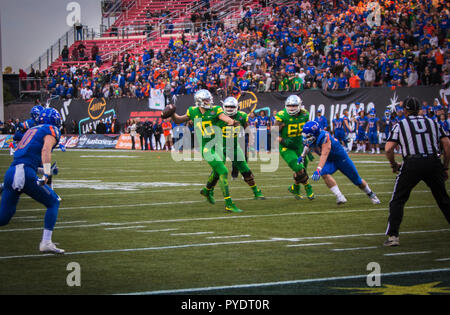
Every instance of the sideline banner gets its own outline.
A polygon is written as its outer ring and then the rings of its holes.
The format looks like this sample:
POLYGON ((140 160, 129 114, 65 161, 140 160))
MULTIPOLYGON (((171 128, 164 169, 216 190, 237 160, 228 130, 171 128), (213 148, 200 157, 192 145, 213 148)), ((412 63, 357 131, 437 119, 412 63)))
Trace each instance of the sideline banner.
POLYGON ((118 135, 104 135, 91 134, 87 135, 83 135, 78 138, 78 141, 77 148, 82 149, 111 149, 115 148, 118 141, 119 137, 118 135))
MULTIPOLYGON (((306 90, 299 92, 282 92, 260 93, 247 92, 241 93, 238 97, 240 109, 248 113, 253 112, 257 113, 264 109, 267 115, 272 115, 274 111, 283 109, 286 98, 292 94, 298 95, 302 98, 304 106, 310 113, 310 118, 314 120, 317 110, 321 109, 324 116, 330 121, 335 118, 336 113, 342 114, 343 110, 349 110, 351 116, 355 111, 356 107, 355 103, 359 102, 366 111, 374 107, 379 118, 383 116, 386 107, 394 108, 407 96, 415 96, 431 105, 436 101, 442 105, 446 105, 450 100, 450 88, 446 89, 441 86, 433 86, 427 87, 420 86, 411 88, 404 87, 396 88, 363 88, 338 91, 306 90)), ((79 125, 80 135, 88 133, 89 129, 95 130, 100 121, 107 122, 116 117, 123 129, 128 119, 149 120, 153 122, 161 123, 160 115, 163 108, 161 94, 154 90, 151 99, 122 98, 106 99, 92 99, 87 101, 79 99, 66 101, 58 100, 51 102, 51 106, 59 110, 67 126, 73 120, 79 125)), ((193 95, 182 95, 177 97, 176 105, 178 115, 184 115, 189 107, 194 105, 193 95)), ((214 95, 215 104, 221 104, 219 96, 214 95)))

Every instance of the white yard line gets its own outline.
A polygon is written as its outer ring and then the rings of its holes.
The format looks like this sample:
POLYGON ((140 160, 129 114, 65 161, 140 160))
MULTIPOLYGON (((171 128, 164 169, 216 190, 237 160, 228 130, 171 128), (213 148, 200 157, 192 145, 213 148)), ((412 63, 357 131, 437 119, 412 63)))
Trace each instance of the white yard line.
POLYGON ((379 247, 376 246, 370 246, 366 247, 350 248, 345 248, 329 249, 332 251, 351 251, 358 250, 375 249, 379 247))
MULTIPOLYGON (((65 255, 73 255, 96 254, 127 252, 149 251, 156 250, 163 250, 184 248, 199 247, 218 246, 225 245, 248 244, 262 243, 281 242, 292 241, 292 239, 274 238, 269 239, 252 240, 240 241, 218 242, 209 243, 189 244, 185 244, 170 246, 159 246, 139 248, 115 249, 94 250, 86 251, 66 252, 65 255)), ((359 234, 343 235, 323 236, 319 238, 325 239, 327 238, 332 239, 337 238, 360 237, 384 235, 384 233, 373 233, 369 234, 359 234)), ((52 256, 52 254, 31 254, 29 255, 5 256, 0 256, 0 260, 4 260, 18 258, 31 258, 52 256)), ((413 231, 405 232, 401 234, 433 233, 431 232, 448 232, 450 229, 446 229, 444 230, 413 231)), ((317 239, 318 237, 301 237, 294 240, 300 241, 312 239, 317 239)))
POLYGON ((215 233, 213 232, 192 232, 190 233, 173 233, 169 235, 174 236, 183 236, 196 235, 213 234, 215 233))
POLYGON ((329 242, 325 242, 323 243, 314 243, 302 244, 286 245, 286 247, 303 247, 314 246, 329 245, 334 244, 329 242))
POLYGON ((418 251, 416 252, 408 252, 392 253, 384 254, 384 256, 396 256, 407 255, 411 255, 428 254, 432 252, 433 251, 418 251))
POLYGON ((103 229, 105 230, 117 230, 132 229, 143 228, 146 226, 129 226, 127 227, 120 227, 108 228, 103 229))
MULTIPOLYGON (((218 217, 189 218, 172 219, 168 219, 145 221, 124 222, 118 223, 102 223, 83 225, 62 227, 57 224, 54 229, 75 228, 84 228, 104 226, 113 225, 117 226, 135 224, 171 223, 182 222, 202 221, 225 220, 230 220, 249 219, 286 216, 301 215, 322 215, 352 213, 356 213, 375 212, 388 210, 388 208, 374 208, 372 209, 357 209, 341 210, 321 211, 299 212, 292 212, 276 214, 248 215, 230 215, 218 217)), ((40 230, 41 228, 32 227, 30 228, 6 229, 0 229, 0 233, 5 232, 27 231, 40 230)), ((406 209, 413 209, 430 208, 430 206, 407 206, 406 209)), ((376 235, 384 235, 383 233, 376 235)))
MULTIPOLYGON (((176 289, 170 290, 148 291, 142 292, 122 293, 123 296, 125 294, 130 295, 145 295, 168 294, 187 293, 207 291, 226 290, 232 289, 251 288, 274 286, 294 285, 295 284, 312 283, 334 281, 356 279, 363 279, 367 278, 367 274, 361 274, 359 275, 354 275, 334 277, 307 279, 273 282, 260 283, 244 284, 240 284, 224 286, 204 287, 194 288, 176 289)), ((381 274, 382 277, 393 276, 398 276, 419 274, 443 272, 450 272, 450 268, 443 268, 441 269, 431 269, 384 273, 381 274)))
POLYGON ((179 229, 177 228, 170 228, 168 229, 151 230, 139 230, 135 232, 138 232, 152 233, 155 232, 161 232, 174 231, 179 229))
MULTIPOLYGON (((101 205, 90 206, 68 207, 62 207, 58 209, 60 210, 90 209, 118 208, 123 208, 151 206, 171 205, 182 204, 187 204, 204 203, 205 201, 203 198, 198 200, 184 201, 162 202, 152 203, 130 204, 101 205)), ((25 209, 17 210, 17 212, 28 212, 45 211, 45 209, 38 209, 35 208, 31 209, 25 209)), ((285 195, 287 196, 271 197, 265 197, 268 199, 293 199, 293 196, 285 195)), ((345 196, 353 196, 366 195, 366 193, 362 192, 360 193, 353 193, 345 194, 345 196)), ((335 198, 334 194, 323 194, 315 196, 319 197, 331 197, 335 198)), ((253 196, 252 198, 235 198, 232 200, 254 200, 253 196)), ((386 194, 391 195, 392 191, 387 192, 377 192, 377 195, 382 195, 386 194)), ((414 193, 427 193, 431 191, 425 190, 423 191, 414 191, 414 193)))
POLYGON ((207 239, 222 239, 239 238, 244 238, 252 236, 250 235, 246 234, 248 235, 238 235, 222 236, 217 236, 207 237, 207 239))
POLYGON ((435 261, 450 261, 450 258, 441 258, 439 259, 435 259, 435 261))

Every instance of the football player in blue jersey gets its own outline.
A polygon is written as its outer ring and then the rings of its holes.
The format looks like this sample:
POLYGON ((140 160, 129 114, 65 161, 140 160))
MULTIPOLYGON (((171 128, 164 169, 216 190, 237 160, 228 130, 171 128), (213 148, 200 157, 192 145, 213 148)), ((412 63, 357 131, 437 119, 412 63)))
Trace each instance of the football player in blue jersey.
POLYGON ((378 137, 379 131, 379 126, 378 124, 379 118, 376 117, 376 113, 374 109, 372 109, 369 114, 368 123, 366 128, 366 132, 368 135, 368 139, 371 149, 371 153, 375 155, 375 147, 376 149, 376 153, 380 155, 380 150, 378 137))
POLYGON ((361 150, 364 154, 365 153, 366 149, 366 126, 368 122, 368 118, 366 117, 365 116, 365 111, 361 109, 358 114, 359 116, 355 118, 356 126, 355 126, 357 147, 356 153, 357 153, 361 150))
POLYGON ((58 254, 64 253, 64 250, 57 248, 52 241, 52 233, 56 223, 59 206, 61 200, 51 187, 47 185, 48 179, 55 173, 52 171, 51 160, 52 151, 57 145, 60 138, 61 116, 54 108, 47 108, 41 114, 39 118, 39 125, 33 127, 27 130, 19 144, 14 156, 14 160, 7 171, 4 177, 4 188, 0 205, 0 226, 7 225, 15 214, 17 205, 21 194, 24 193, 47 207, 44 219, 44 228, 42 240, 39 247, 41 252, 48 252, 58 254), (37 177, 38 168, 42 166, 43 174, 42 178, 37 177))
POLYGON ((344 119, 342 118, 340 118, 339 113, 336 113, 335 119, 332 120, 333 128, 334 132, 334 136, 344 147, 346 143, 346 136, 344 124, 344 119))
POLYGON ((20 142, 25 132, 29 129, 39 124, 39 118, 41 113, 44 109, 44 107, 40 105, 36 105, 31 109, 30 116, 31 118, 20 124, 18 129, 14 135, 13 140, 19 142, 20 142))
POLYGON ((346 198, 339 189, 336 182, 332 176, 337 170, 341 171, 347 177, 358 187, 366 193, 371 200, 373 204, 380 204, 380 201, 374 192, 370 188, 367 183, 359 175, 354 164, 343 147, 329 132, 322 130, 317 122, 311 121, 305 124, 303 128, 303 139, 305 147, 303 154, 299 157, 298 162, 301 163, 308 152, 313 151, 317 153, 320 157, 317 168, 311 178, 316 182, 322 177, 327 185, 336 197, 336 201, 338 205, 347 202, 346 198))

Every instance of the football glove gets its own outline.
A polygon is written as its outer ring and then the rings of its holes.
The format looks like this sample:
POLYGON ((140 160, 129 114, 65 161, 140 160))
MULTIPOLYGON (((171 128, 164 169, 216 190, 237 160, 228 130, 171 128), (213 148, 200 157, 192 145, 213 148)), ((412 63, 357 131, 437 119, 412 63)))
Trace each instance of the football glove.
POLYGON ((62 144, 59 144, 59 147, 63 153, 64 152, 66 151, 66 147, 62 144))
POLYGON ((304 157, 300 156, 297 161, 297 164, 302 164, 303 162, 303 158, 304 157))
POLYGON ((321 175, 321 170, 322 170, 319 166, 314 173, 311 178, 312 178, 313 181, 318 181, 320 179, 321 175))

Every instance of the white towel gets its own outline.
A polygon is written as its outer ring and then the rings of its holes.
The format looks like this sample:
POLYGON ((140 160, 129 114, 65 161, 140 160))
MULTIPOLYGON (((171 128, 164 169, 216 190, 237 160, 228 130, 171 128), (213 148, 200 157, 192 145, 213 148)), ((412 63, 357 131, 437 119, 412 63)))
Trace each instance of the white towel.
POLYGON ((25 184, 25 179, 24 164, 19 164, 17 165, 16 165, 14 177, 12 185, 12 188, 17 191, 21 191, 23 188, 25 184))

